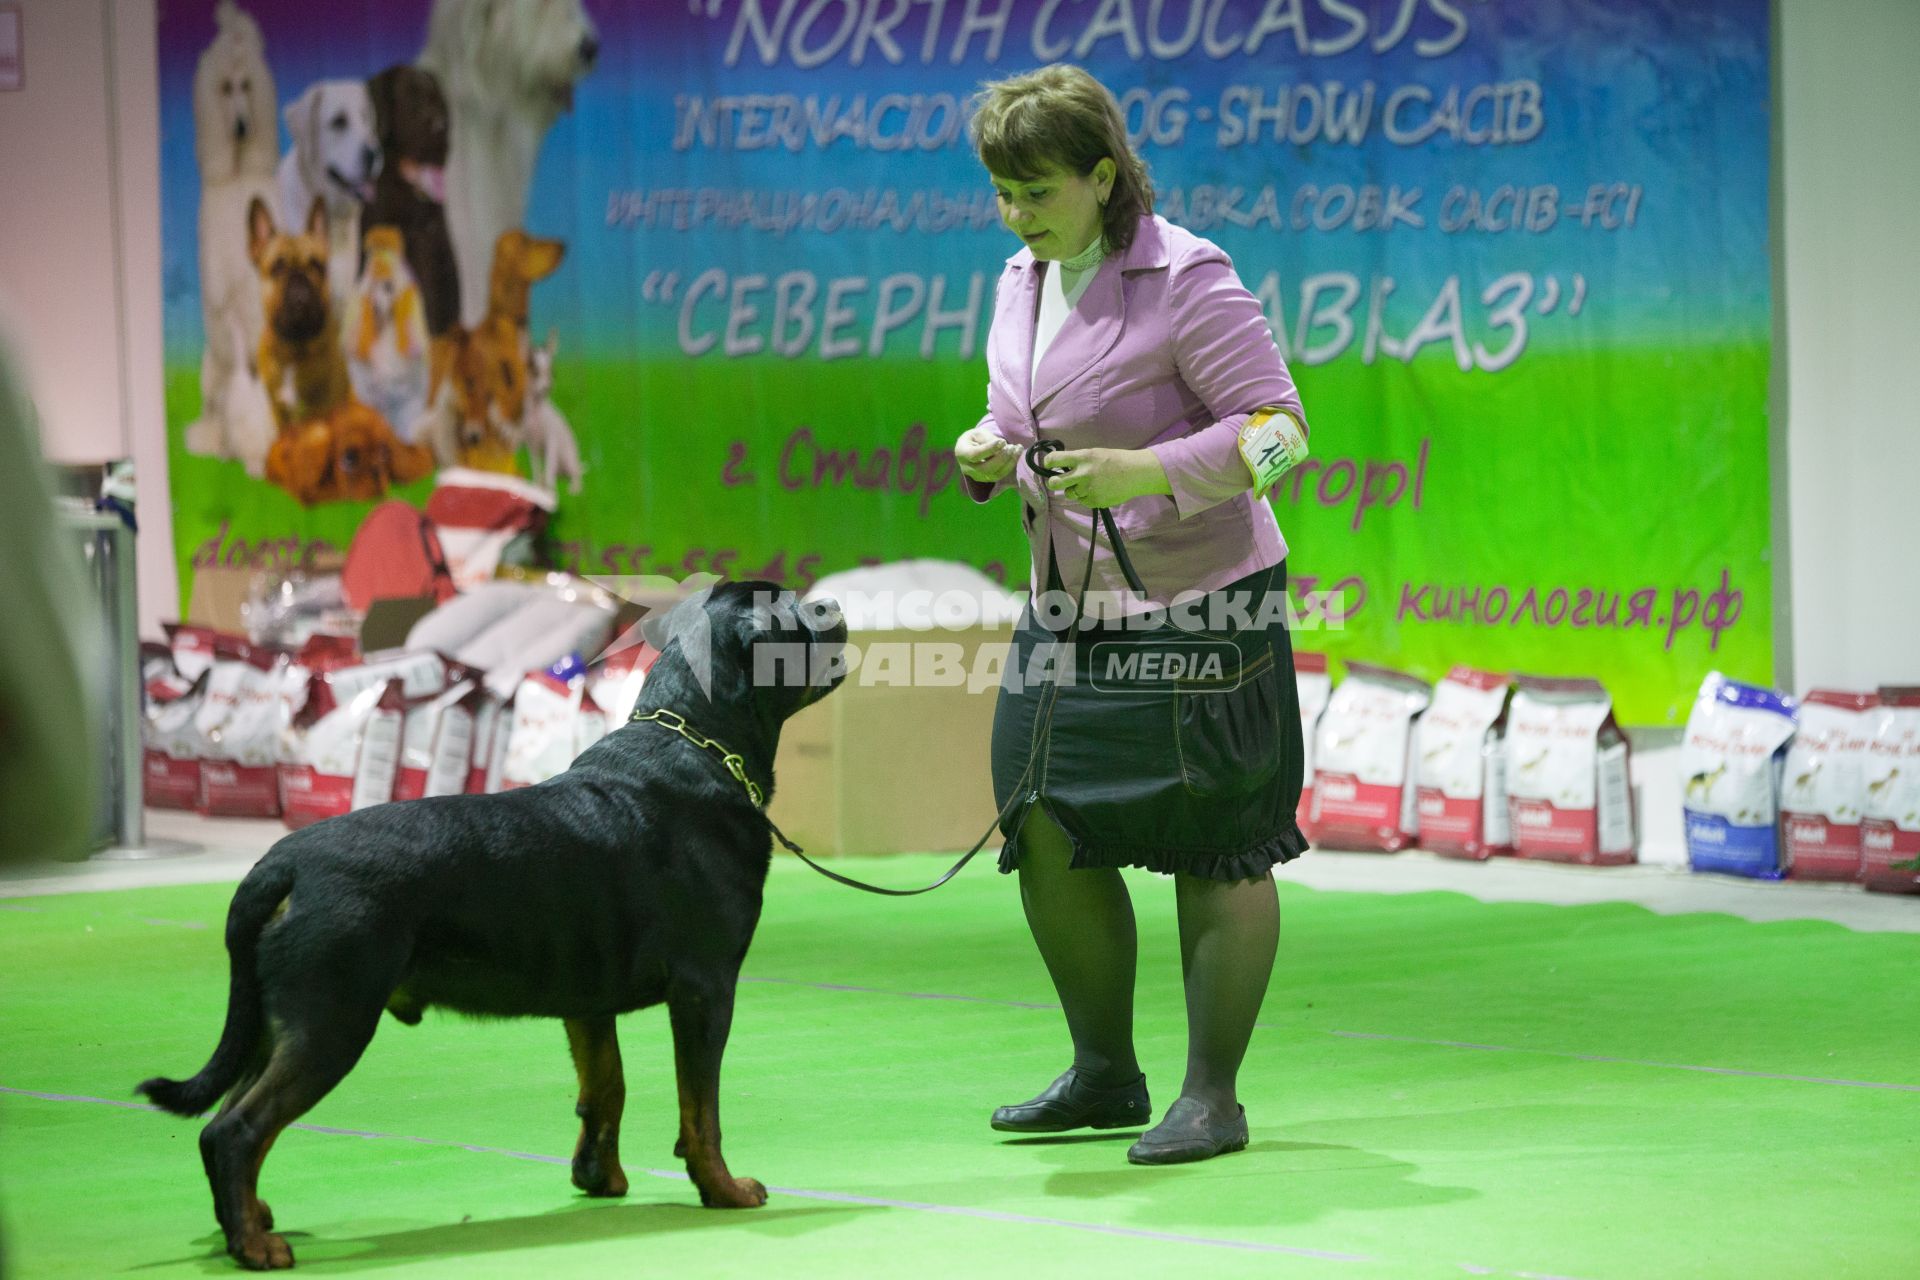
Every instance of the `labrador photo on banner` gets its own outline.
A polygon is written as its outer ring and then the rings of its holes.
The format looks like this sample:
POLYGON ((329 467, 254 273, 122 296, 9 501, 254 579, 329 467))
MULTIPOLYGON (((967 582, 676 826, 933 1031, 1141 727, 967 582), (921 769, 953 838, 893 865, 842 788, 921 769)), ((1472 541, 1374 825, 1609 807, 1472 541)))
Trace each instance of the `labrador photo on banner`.
POLYGON ((800 588, 835 570, 918 555, 966 561, 1017 587, 1029 563, 1012 502, 976 507, 960 491, 951 445, 983 413, 993 282, 1016 249, 965 134, 969 99, 983 82, 1061 60, 1083 64, 1116 92, 1157 187, 1157 212, 1224 247, 1263 305, 1307 406, 1312 455, 1269 494, 1289 542, 1302 648, 1438 676, 1453 664, 1602 679, 1631 723, 1678 724, 1708 669, 1763 683, 1773 677, 1767 390, 1770 351, 1768 7, 1759 0, 346 0, 168 0, 160 30, 167 405, 176 546, 184 583, 203 565, 295 562, 315 547, 344 547, 374 502, 423 501, 449 467, 509 473, 553 493, 559 558, 583 574, 767 576, 800 588))

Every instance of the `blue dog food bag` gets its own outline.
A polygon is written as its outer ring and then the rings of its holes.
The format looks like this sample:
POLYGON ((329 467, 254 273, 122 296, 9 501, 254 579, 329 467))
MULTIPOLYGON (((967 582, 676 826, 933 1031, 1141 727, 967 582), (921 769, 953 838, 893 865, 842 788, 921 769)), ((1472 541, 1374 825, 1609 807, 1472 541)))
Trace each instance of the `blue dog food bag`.
POLYGON ((1779 808, 1785 752, 1795 730, 1796 701, 1784 694, 1731 680, 1715 671, 1706 677, 1689 717, 1681 757, 1685 835, 1690 865, 1695 870, 1777 880, 1785 874, 1779 834, 1779 808))

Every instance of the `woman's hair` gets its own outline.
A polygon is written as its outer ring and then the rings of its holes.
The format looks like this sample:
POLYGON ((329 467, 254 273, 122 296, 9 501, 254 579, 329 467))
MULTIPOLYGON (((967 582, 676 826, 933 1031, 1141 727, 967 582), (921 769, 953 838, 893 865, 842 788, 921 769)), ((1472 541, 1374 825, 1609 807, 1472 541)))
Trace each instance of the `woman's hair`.
POLYGON ((980 159, 990 172, 1024 182, 1056 168, 1087 176, 1102 158, 1112 158, 1117 170, 1102 215, 1104 240, 1112 250, 1123 250, 1130 246, 1139 219, 1153 211, 1153 189, 1146 164, 1130 146, 1122 112, 1113 94, 1080 66, 1056 63, 1031 72, 984 84, 973 100, 969 132, 980 159))

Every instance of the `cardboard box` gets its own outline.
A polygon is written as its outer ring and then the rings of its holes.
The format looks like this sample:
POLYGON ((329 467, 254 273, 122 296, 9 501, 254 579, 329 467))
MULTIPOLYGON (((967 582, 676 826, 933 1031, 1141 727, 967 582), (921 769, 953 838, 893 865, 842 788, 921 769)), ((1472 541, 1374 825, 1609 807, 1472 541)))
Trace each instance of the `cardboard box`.
MULTIPOLYGON (((996 816, 990 766, 991 731, 998 692, 997 673, 1004 664, 1012 629, 978 627, 954 631, 864 631, 852 635, 862 659, 835 693, 790 718, 783 730, 775 767, 775 794, 768 816, 811 856, 913 852, 963 852, 991 828, 996 816), (943 660, 954 661, 962 674, 957 685, 926 669, 943 660), (970 691, 983 670, 996 682, 970 691)), ((1001 837, 995 832, 988 847, 996 850, 1001 837)))

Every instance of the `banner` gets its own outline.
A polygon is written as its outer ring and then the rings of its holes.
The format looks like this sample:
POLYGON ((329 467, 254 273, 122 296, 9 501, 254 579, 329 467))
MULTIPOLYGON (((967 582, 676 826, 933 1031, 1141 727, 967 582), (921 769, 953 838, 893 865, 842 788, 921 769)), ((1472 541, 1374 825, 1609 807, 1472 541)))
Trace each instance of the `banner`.
POLYGON ((375 499, 423 500, 444 465, 510 470, 555 488, 560 555, 582 573, 765 576, 802 586, 833 570, 916 555, 965 560, 1014 585, 1028 568, 1013 500, 977 508, 961 495, 950 446, 985 410, 984 338, 1001 263, 1017 249, 966 138, 967 101, 982 82, 1062 59, 1087 66, 1119 95, 1168 219, 1223 246, 1261 302, 1303 392, 1313 456, 1273 494, 1303 612, 1299 646, 1439 676, 1452 664, 1602 678, 1629 722, 1678 724, 1707 669, 1762 683, 1772 678, 1767 388, 1770 332, 1768 12, 1762 0, 399 0, 313 6, 305 0, 171 0, 161 27, 167 394, 176 536, 182 570, 344 545, 375 499))

